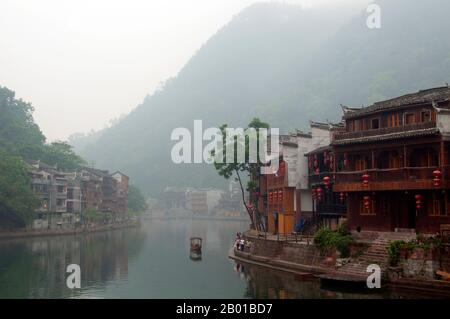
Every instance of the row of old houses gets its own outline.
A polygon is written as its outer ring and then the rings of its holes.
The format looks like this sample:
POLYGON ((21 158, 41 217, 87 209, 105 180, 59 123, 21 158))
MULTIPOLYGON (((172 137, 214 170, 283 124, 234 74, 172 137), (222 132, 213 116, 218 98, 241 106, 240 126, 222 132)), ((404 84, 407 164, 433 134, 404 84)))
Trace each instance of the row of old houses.
POLYGON ((234 182, 230 182, 228 190, 210 188, 174 187, 166 187, 162 195, 162 201, 166 214, 177 216, 206 216, 241 217, 242 211, 242 199, 239 186, 234 182))
POLYGON ((268 232, 284 234, 300 231, 306 221, 324 224, 332 227, 345 220, 352 231, 415 231, 425 233, 436 233, 450 224, 450 88, 446 86, 424 90, 359 108, 341 106, 343 112, 342 121, 338 123, 324 123, 310 122, 310 132, 297 131, 291 134, 280 136, 279 158, 280 162, 279 169, 275 174, 253 176, 259 185, 259 191, 251 195, 264 219, 268 232))
POLYGON ((118 171, 111 174, 107 171, 87 167, 72 171, 61 171, 55 166, 51 166, 39 161, 28 161, 32 189, 34 193, 40 200, 41 205, 37 210, 35 219, 32 226, 35 229, 73 228, 79 224, 88 222, 90 217, 88 214, 94 212, 99 217, 101 222, 110 222, 123 220, 127 218, 128 206, 128 189, 129 177, 118 171))

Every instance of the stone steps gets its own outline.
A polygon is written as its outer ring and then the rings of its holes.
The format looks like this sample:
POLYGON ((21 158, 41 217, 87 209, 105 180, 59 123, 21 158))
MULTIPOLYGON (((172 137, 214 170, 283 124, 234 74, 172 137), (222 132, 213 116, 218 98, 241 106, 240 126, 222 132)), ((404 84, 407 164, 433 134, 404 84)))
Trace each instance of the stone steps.
POLYGON ((370 274, 366 271, 369 264, 375 264, 379 265, 383 274, 388 266, 389 262, 389 255, 387 249, 390 242, 398 240, 410 241, 416 238, 416 235, 411 233, 381 233, 376 237, 374 238, 369 248, 358 257, 347 264, 335 270, 335 274, 343 278, 347 277, 352 278, 358 278, 362 279, 367 277, 370 274))

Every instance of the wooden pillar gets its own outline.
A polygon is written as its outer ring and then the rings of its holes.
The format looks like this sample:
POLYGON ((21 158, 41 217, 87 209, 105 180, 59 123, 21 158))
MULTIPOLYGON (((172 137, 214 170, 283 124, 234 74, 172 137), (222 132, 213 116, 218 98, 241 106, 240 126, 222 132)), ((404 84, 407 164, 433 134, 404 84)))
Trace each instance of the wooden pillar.
POLYGON ((442 139, 440 142, 439 162, 439 166, 441 167, 441 170, 445 165, 445 153, 444 142, 442 139))
POLYGON ((372 167, 370 168, 374 169, 376 168, 375 163, 375 154, 373 149, 372 148, 371 153, 372 161, 371 159, 372 163, 372 167))
POLYGON ((408 165, 407 155, 407 151, 406 144, 404 144, 403 147, 403 174, 404 180, 407 180, 408 178, 408 173, 406 168, 408 165))
POLYGON ((406 168, 408 163, 407 162, 407 151, 405 143, 403 146, 403 167, 406 168))

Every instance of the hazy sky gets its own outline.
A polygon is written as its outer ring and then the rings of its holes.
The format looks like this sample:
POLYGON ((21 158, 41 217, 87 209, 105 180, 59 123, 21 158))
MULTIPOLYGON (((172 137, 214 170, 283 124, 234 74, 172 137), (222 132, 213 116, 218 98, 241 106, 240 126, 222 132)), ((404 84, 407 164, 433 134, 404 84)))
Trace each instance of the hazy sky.
MULTIPOLYGON (((85 132, 102 128, 112 119, 128 112, 142 102, 146 94, 151 94, 161 82, 175 75, 202 44, 241 10, 258 0, 38 0, 0 0, 0 86, 5 86, 15 91, 17 97, 32 102, 35 108, 35 119, 49 140, 65 139, 74 132, 85 132)), ((284 2, 313 6, 339 2, 343 3, 354 2, 359 0, 297 0, 284 2)))

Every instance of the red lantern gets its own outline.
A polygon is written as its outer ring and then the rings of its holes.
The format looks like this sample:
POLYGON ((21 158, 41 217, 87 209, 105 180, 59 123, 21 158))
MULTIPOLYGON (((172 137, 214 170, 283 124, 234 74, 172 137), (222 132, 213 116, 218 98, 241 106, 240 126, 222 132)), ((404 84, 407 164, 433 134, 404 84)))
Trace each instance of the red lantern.
POLYGON ((326 176, 324 177, 323 178, 323 182, 327 190, 329 188, 330 184, 330 177, 326 176))
POLYGON ((433 172, 433 177, 434 175, 433 183, 435 187, 439 187, 441 185, 441 181, 442 173, 440 170, 436 170, 434 171, 433 172))
POLYGON ((363 202, 365 209, 369 209, 370 207, 370 196, 364 196, 364 202, 363 202))
POLYGON ((345 197, 345 193, 341 192, 339 195, 339 196, 341 203, 344 203, 345 197))
POLYGON ((422 208, 422 195, 418 194, 416 196, 415 194, 416 205, 416 209, 419 210, 422 208))
POLYGON ((322 197, 322 194, 323 192, 321 187, 319 187, 316 189, 316 193, 318 201, 321 201, 322 197))
POLYGON ((329 165, 330 169, 333 169, 334 158, 332 154, 330 154, 329 157, 329 165))
POLYGON ((280 190, 278 192, 278 200, 281 201, 282 201, 283 197, 283 192, 284 191, 280 190))
POLYGON ((365 175, 362 175, 362 183, 364 187, 368 187, 369 183, 369 178, 371 177, 367 174, 363 174, 365 175))
POLYGON ((269 203, 271 204, 273 201, 273 193, 271 192, 269 192, 269 203))

